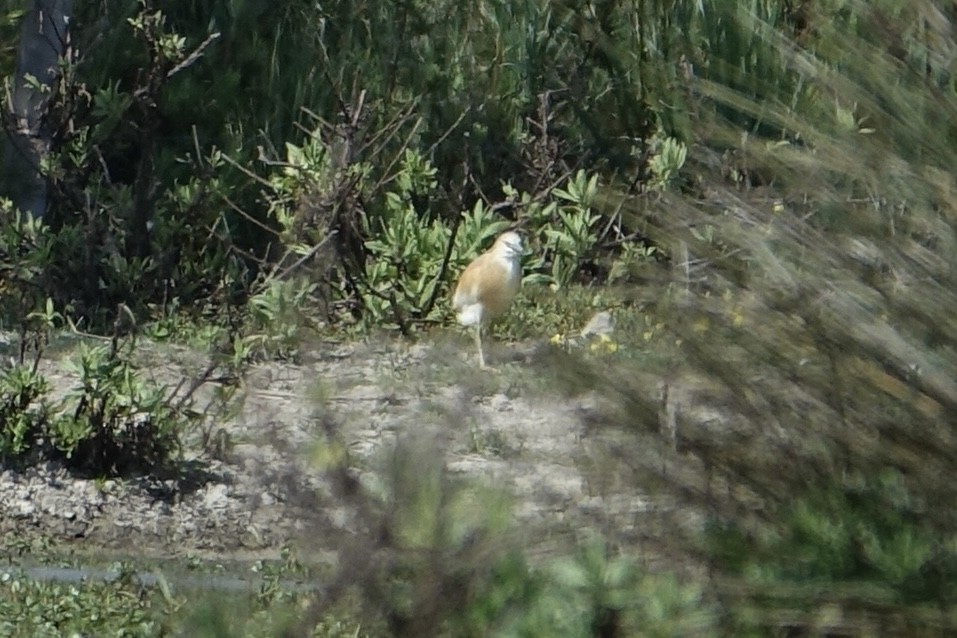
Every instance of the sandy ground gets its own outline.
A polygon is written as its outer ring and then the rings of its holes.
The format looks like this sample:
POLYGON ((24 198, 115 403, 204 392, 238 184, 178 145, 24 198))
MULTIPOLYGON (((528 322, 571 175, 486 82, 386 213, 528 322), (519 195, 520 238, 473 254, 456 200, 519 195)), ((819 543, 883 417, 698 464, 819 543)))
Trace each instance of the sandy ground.
MULTIPOLYGON (((330 431, 348 452, 351 469, 361 484, 367 484, 398 441, 411 435, 436 449, 449 473, 502 489, 512 496, 513 520, 540 545, 557 542, 584 527, 614 529, 617 534, 639 531, 656 509, 647 495, 635 492, 635 480, 622 458, 659 453, 654 443, 639 444, 635 437, 601 425, 605 410, 594 392, 563 392, 549 386, 549 366, 572 366, 573 359, 547 357, 547 344, 499 345, 491 351, 499 371, 478 371, 466 339, 410 344, 391 341, 379 346, 320 344, 302 357, 302 364, 266 363, 253 366, 242 380, 231 404, 232 414, 211 416, 206 422, 207 446, 200 448, 200 428, 188 437, 186 470, 178 478, 147 477, 101 480, 78 478, 53 463, 18 472, 7 469, 0 474, 0 531, 7 539, 42 535, 86 550, 139 556, 247 559, 275 557, 282 544, 308 538, 312 548, 333 549, 337 536, 351 531, 349 504, 338 498, 320 464, 330 431)), ((180 347, 149 345, 143 348, 143 375, 171 387, 202 372, 205 357, 180 347)), ((59 393, 76 382, 60 356, 48 356, 42 368, 59 393)), ((208 383, 197 392, 194 408, 200 409, 216 395, 217 383, 208 383)))

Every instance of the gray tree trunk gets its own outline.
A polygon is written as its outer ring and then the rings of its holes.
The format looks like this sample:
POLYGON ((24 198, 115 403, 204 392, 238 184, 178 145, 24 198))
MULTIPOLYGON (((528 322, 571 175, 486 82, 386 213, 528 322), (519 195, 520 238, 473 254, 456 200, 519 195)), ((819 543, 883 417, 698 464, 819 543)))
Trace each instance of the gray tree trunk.
POLYGON ((41 89, 30 85, 26 79, 32 75, 42 86, 51 87, 56 79, 57 61, 65 52, 67 45, 67 29, 75 0, 29 0, 30 9, 23 18, 12 97, 11 111, 13 128, 9 130, 3 185, 7 195, 20 210, 31 213, 36 217, 42 217, 47 207, 47 183, 38 170, 41 160, 50 149, 51 131, 44 129, 42 120, 47 96, 41 89))

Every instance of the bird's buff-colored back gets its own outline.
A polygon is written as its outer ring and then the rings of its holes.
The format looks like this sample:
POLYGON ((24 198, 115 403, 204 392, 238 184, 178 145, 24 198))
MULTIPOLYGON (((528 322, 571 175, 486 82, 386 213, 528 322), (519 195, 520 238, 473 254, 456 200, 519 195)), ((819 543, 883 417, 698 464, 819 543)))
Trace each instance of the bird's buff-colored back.
POLYGON ((461 275, 453 297, 453 306, 458 314, 459 322, 465 325, 474 325, 479 322, 487 322, 506 311, 520 288, 521 280, 521 240, 516 233, 506 233, 499 237, 491 248, 473 261, 461 275))

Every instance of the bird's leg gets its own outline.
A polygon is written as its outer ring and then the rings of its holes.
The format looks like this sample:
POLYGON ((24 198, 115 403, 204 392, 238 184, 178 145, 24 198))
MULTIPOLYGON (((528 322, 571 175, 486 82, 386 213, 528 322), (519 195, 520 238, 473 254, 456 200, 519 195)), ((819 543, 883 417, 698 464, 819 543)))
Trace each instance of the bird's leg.
POLYGON ((479 360, 479 364, 481 368, 486 368, 486 365, 483 352, 481 335, 482 329, 482 322, 480 321, 476 323, 475 336, 476 345, 478 350, 479 360))

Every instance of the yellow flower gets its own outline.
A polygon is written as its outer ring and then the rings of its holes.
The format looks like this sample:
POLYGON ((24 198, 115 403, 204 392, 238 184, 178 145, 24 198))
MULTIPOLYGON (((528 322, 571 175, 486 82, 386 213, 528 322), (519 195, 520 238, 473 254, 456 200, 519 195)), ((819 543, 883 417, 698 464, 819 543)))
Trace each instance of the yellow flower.
POLYGON ((564 341, 564 337, 561 333, 557 333, 551 337, 548 341, 553 345, 559 345, 564 341))
POLYGON ((600 350, 607 353, 614 353, 618 351, 619 346, 612 338, 605 334, 599 335, 597 340, 592 342, 589 349, 593 352, 596 352, 600 350))

